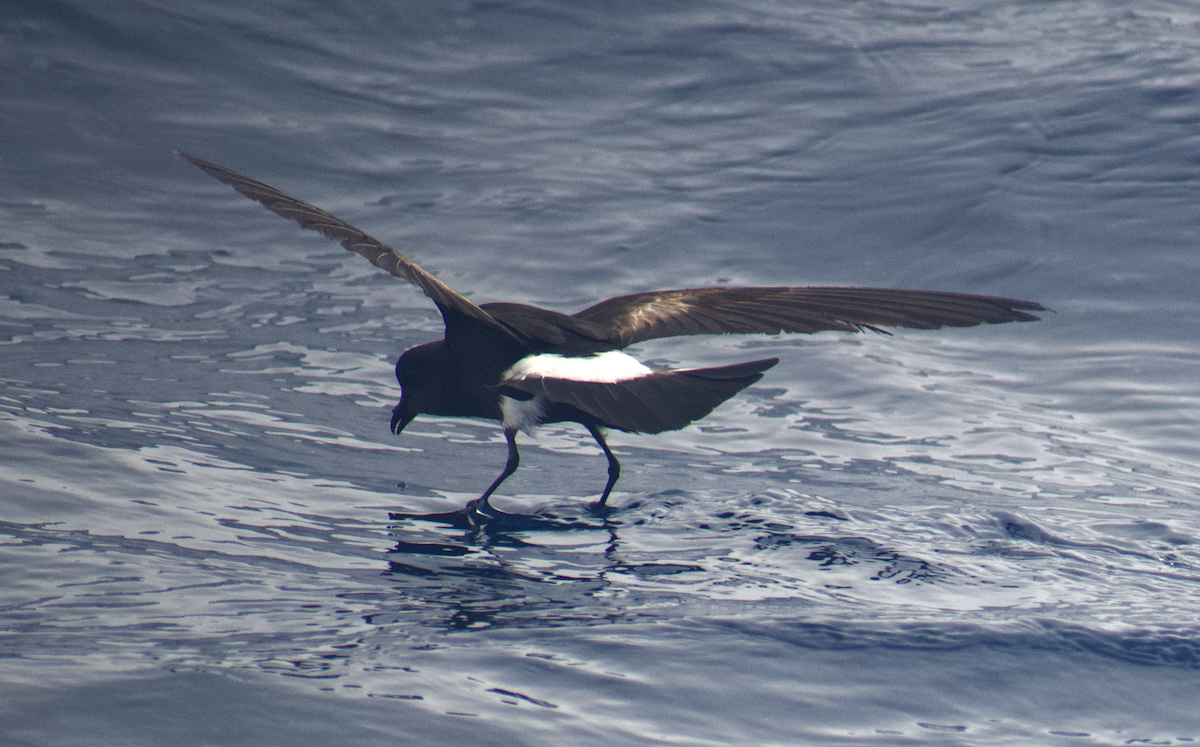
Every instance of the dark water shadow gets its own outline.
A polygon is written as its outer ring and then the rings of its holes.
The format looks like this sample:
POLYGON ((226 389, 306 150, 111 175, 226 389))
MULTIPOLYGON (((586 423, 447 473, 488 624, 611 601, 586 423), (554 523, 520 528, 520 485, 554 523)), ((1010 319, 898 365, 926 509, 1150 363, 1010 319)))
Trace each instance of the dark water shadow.
POLYGON ((941 652, 979 650, 981 657, 992 651, 1049 655, 1085 653, 1116 661, 1145 666, 1200 670, 1200 631, 1194 623, 1111 630, 1103 626, 1045 618, 1032 618, 1019 623, 939 622, 899 622, 893 623, 852 620, 836 622, 788 620, 768 613, 759 620, 712 620, 713 625, 750 636, 760 636, 806 649, 836 651, 872 650, 941 652))

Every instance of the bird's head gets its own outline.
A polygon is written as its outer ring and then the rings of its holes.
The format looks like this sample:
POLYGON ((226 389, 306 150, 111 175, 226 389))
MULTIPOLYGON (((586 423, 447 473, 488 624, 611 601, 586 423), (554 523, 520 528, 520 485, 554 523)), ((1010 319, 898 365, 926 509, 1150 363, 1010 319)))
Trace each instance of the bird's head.
POLYGON ((396 363, 395 372, 402 391, 401 399, 393 409, 391 421, 391 431, 398 435, 419 414, 440 414, 446 378, 444 340, 414 347, 402 354, 396 363))

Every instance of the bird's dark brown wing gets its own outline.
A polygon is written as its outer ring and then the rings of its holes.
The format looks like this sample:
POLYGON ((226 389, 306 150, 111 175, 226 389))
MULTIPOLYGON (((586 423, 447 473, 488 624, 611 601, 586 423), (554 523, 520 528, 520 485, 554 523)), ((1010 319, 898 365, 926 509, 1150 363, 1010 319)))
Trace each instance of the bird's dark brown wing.
POLYGON ((581 343, 579 353, 612 347, 606 344, 610 333, 607 327, 587 322, 573 316, 524 304, 497 302, 481 304, 481 308, 510 328, 527 337, 560 346, 569 345, 573 342, 581 343))
POLYGON ((294 220, 304 228, 315 230, 330 238, 341 242, 346 249, 358 253, 382 269, 421 288, 435 303, 450 323, 449 315, 456 313, 507 337, 512 337, 512 332, 482 309, 391 247, 352 225, 323 210, 246 175, 187 153, 179 153, 184 159, 280 216, 294 220))
POLYGON ((868 288, 811 287, 743 288, 690 289, 644 293, 611 298, 576 314, 577 319, 610 328, 609 342, 622 347, 653 338, 684 335, 735 333, 810 333, 827 330, 859 331, 891 326, 927 329, 1038 320, 1030 311, 1046 311, 1040 304, 1005 298, 942 292, 868 288))
MULTIPOLYGON (((715 368, 666 371, 610 383, 530 376, 502 381, 496 388, 499 393, 522 399, 540 395, 552 403, 568 405, 597 419, 601 425, 629 432, 656 433, 679 429, 707 415, 717 406, 762 378, 763 372, 778 363, 778 359, 772 358, 715 368)), ((548 413, 553 417, 553 407, 548 413)))

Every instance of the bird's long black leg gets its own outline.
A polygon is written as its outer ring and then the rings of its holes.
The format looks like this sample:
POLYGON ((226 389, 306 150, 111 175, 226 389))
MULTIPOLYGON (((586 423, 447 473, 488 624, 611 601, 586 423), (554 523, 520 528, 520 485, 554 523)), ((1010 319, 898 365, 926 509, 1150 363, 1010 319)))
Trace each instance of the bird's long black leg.
POLYGON ((499 487, 502 482, 516 471, 519 465, 519 454, 516 439, 516 430, 506 430, 504 432, 508 447, 508 455, 505 467, 502 472, 485 491, 480 498, 470 502, 466 508, 467 513, 475 513, 484 508, 490 508, 488 500, 494 491, 499 487))
POLYGON ((612 489, 620 476, 620 464, 606 442, 601 431, 597 426, 586 424, 584 425, 603 451, 608 461, 608 479, 601 497, 596 506, 604 507, 612 489))

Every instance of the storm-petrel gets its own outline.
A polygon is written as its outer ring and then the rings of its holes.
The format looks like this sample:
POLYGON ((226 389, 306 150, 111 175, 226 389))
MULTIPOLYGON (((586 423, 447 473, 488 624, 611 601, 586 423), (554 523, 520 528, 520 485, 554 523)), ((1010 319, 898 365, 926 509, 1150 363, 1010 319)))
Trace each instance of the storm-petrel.
POLYGON ((438 307, 445 322, 445 339, 416 346, 401 354, 395 368, 402 395, 391 416, 391 431, 397 435, 418 415, 484 418, 501 422, 509 454, 502 472, 481 495, 463 510, 471 515, 488 507, 488 498, 519 466, 516 434, 544 423, 577 422, 587 429, 608 459, 608 478, 597 505, 604 506, 620 474, 620 465, 603 436, 604 427, 643 434, 682 429, 759 379, 779 360, 772 358, 706 369, 654 370, 621 351, 644 340, 680 335, 812 333, 827 330, 884 332, 885 326, 931 329, 1038 320, 1029 311, 1046 311, 1039 303, 1004 298, 945 292, 851 287, 718 287, 645 292, 611 298, 572 315, 518 303, 473 303, 384 243, 331 214, 250 177, 195 156, 181 153, 184 159, 272 211, 338 241, 386 271, 420 287, 438 307))

